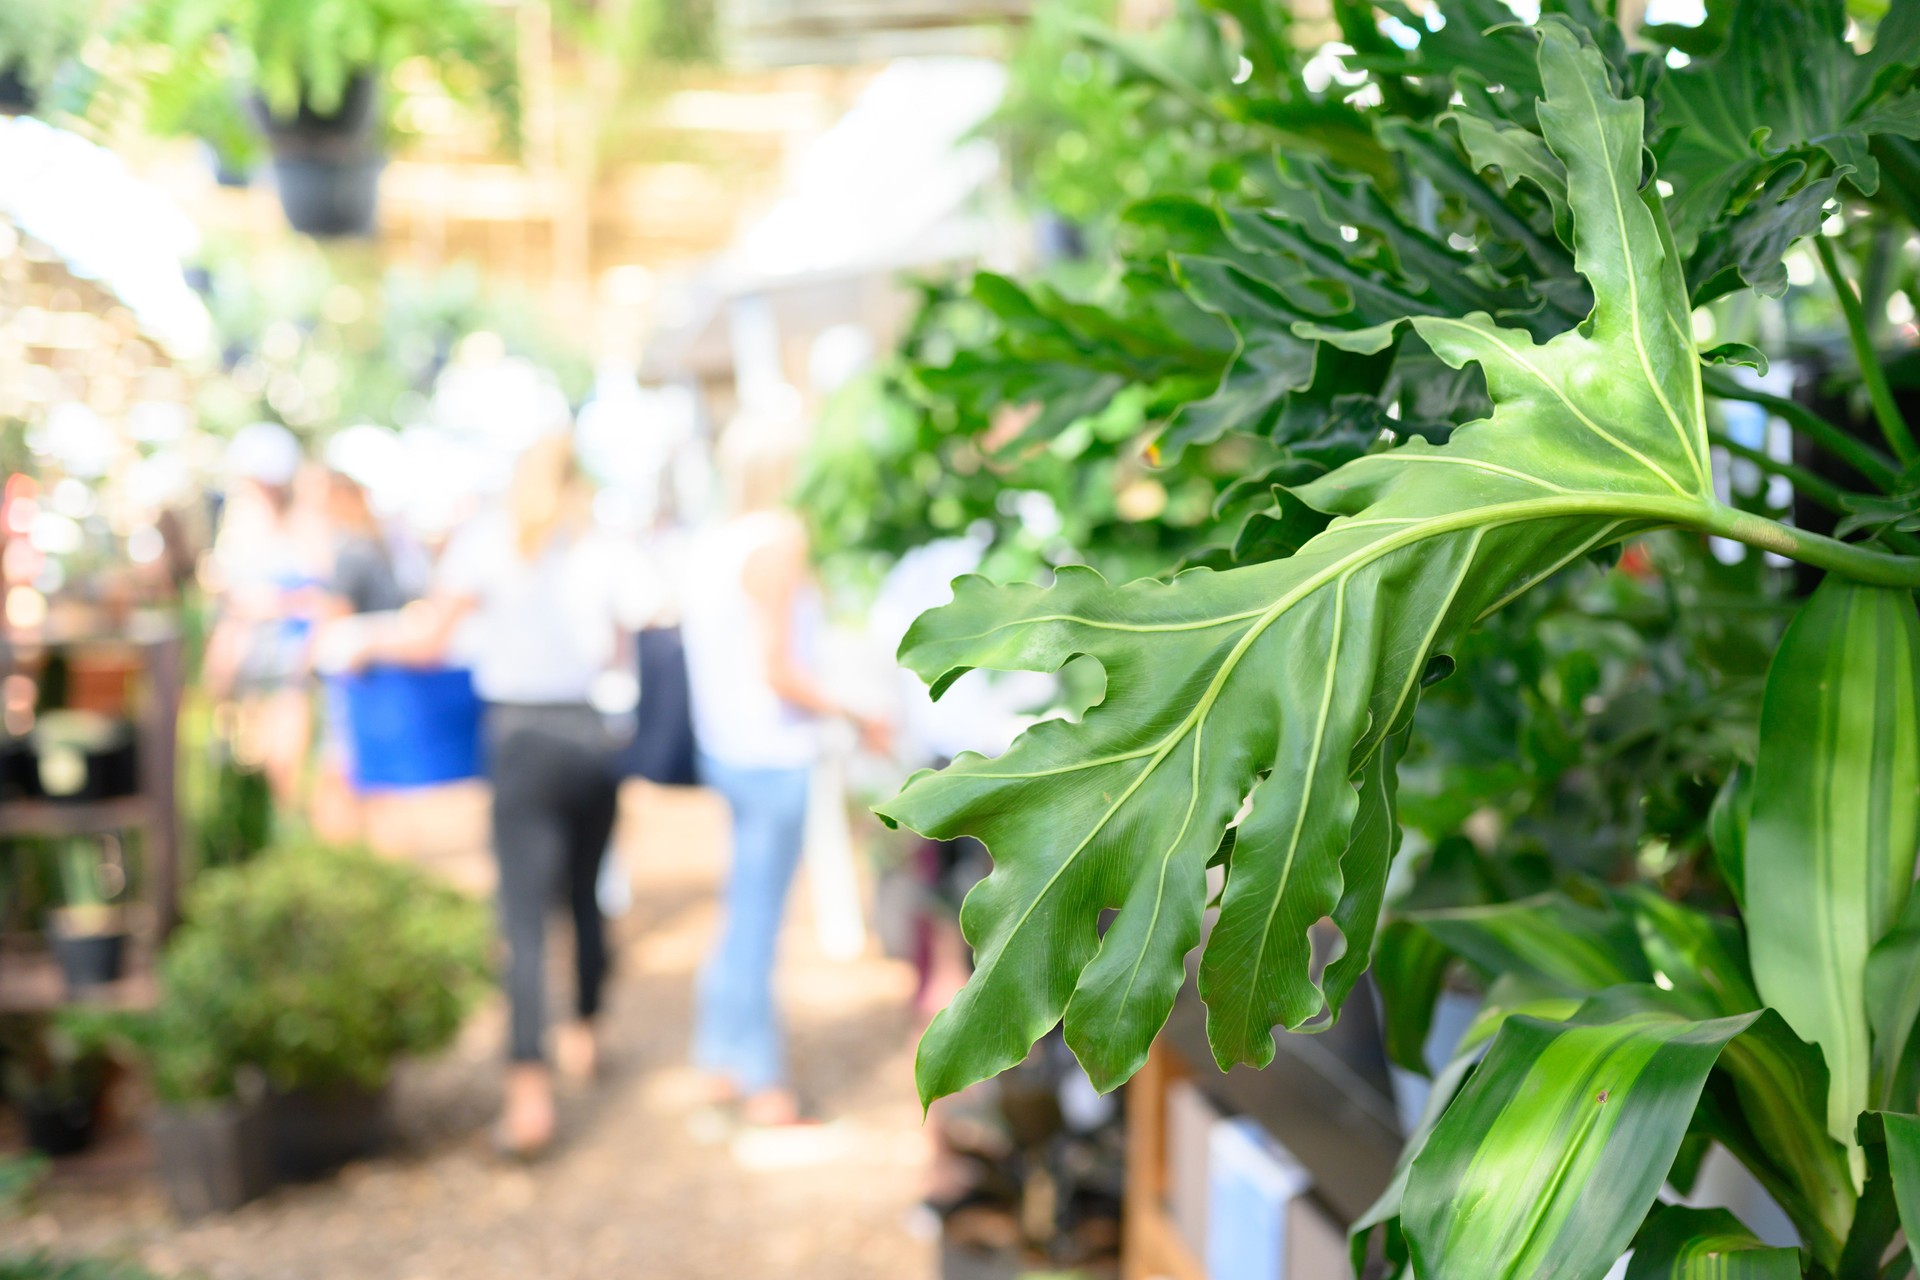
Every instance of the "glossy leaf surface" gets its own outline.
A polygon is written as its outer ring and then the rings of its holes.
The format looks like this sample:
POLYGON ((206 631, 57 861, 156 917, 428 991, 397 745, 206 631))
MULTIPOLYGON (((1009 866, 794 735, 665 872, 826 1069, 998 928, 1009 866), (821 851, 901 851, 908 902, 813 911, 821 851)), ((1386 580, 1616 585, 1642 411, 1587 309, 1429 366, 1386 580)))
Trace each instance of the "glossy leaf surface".
POLYGON ((1884 1130, 1887 1161, 1900 1222, 1907 1238, 1907 1248, 1916 1266, 1920 1268, 1920 1116, 1902 1113, 1887 1113, 1880 1117, 1884 1130))
POLYGON ((1329 1010, 1310 973, 1306 929, 1373 884, 1347 884, 1341 869, 1359 804, 1353 782, 1389 732, 1404 723, 1429 660, 1481 617, 1593 550, 1655 524, 1707 521, 1713 515, 1697 356, 1690 334, 1686 291, 1654 190, 1639 188, 1643 106, 1614 96, 1603 61, 1562 24, 1544 23, 1539 54, 1544 138, 1566 167, 1580 269, 1598 299, 1588 325, 1541 342, 1483 316, 1416 318, 1418 334, 1449 365, 1480 364, 1497 407, 1490 418, 1458 429, 1444 447, 1413 441, 1351 463, 1298 492, 1308 504, 1340 518, 1285 561, 1115 588, 1087 570, 1064 569, 1048 590, 961 580, 953 603, 920 619, 901 656, 939 691, 970 667, 1052 670, 1085 653, 1106 668, 1107 698, 1078 724, 1040 724, 995 761, 971 756, 915 781, 882 811, 891 819, 936 837, 973 833, 995 854, 996 870, 968 899, 961 920, 978 958, 973 979, 927 1031, 918 1063, 922 1096, 945 1094, 1014 1063, 1058 1020, 1097 1084, 1110 1088, 1137 1069, 1183 978, 1181 958, 1199 939, 1204 864, 1247 799, 1222 909, 1200 970, 1214 1054, 1223 1063, 1269 1061, 1274 1024, 1297 1027, 1329 1010), (1100 914, 1118 908, 1103 936, 1100 914))
POLYGON ((1590 1000, 1572 1022, 1555 1023, 1517 1016, 1506 1021, 1480 1066, 1439 1122, 1410 1168, 1400 1212, 1416 1275, 1436 1280, 1473 1276, 1525 1276, 1533 1280, 1600 1280, 1627 1249, 1681 1144, 1709 1074, 1727 1044, 1753 1024, 1758 1014, 1697 1021, 1645 1006, 1633 987, 1590 1000))
MULTIPOLYGON (((1852 1146, 1857 1117, 1869 1107, 1872 1064, 1866 997, 1867 959, 1876 942, 1893 924, 1909 894, 1920 831, 1920 798, 1913 781, 1920 773, 1920 624, 1910 592, 1858 586, 1829 576, 1788 628, 1770 672, 1762 710, 1750 821, 1745 842, 1746 921, 1758 993, 1803 1038, 1821 1047, 1831 1079, 1826 1122, 1835 1139, 1852 1146)), ((1856 1155, 1856 1186, 1865 1175, 1856 1155)))
POLYGON ((1697 1209, 1673 1206, 1658 1210, 1635 1243, 1634 1255, 1624 1280, 1800 1280, 1802 1273, 1798 1249, 1769 1247, 1725 1209, 1697 1209))

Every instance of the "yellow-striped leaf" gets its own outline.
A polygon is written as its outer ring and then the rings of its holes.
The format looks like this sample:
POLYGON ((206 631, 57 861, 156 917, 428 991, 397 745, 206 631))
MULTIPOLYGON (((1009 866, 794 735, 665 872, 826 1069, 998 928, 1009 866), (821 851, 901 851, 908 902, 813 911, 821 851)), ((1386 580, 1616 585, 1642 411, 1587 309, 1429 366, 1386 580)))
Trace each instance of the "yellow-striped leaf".
POLYGON ((1750 820, 1745 842, 1746 923, 1756 987, 1799 1036, 1821 1048, 1831 1080, 1826 1111, 1829 1133, 1850 1148, 1855 1186, 1864 1185, 1865 1165, 1854 1139, 1858 1116, 1871 1105, 1872 1058, 1866 996, 1868 955, 1899 916, 1912 886, 1920 814, 1920 618, 1908 591, 1862 586, 1830 576, 1801 609, 1780 643, 1764 694, 1750 820))
POLYGON ((1625 1280, 1800 1280, 1802 1273, 1799 1249, 1767 1246, 1727 1210, 1671 1206, 1657 1211, 1636 1241, 1633 1258, 1625 1280))
POLYGON ((1673 1163, 1710 1072, 1729 1042, 1753 1025, 1760 1014, 1691 1021, 1651 1004, 1643 988, 1625 987, 1594 998, 1569 1022, 1553 1023, 1520 1016, 1507 1019, 1481 1064, 1411 1164, 1400 1212, 1416 1275, 1425 1280, 1479 1280, 1486 1277, 1525 1277, 1529 1280, 1600 1280, 1627 1249, 1673 1163))

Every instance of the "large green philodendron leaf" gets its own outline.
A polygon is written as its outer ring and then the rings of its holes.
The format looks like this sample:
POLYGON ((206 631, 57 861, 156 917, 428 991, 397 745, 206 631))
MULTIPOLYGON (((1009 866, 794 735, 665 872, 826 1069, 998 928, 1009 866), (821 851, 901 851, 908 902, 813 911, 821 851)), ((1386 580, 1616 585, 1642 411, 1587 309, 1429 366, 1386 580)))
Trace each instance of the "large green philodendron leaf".
POLYGON ((1802 1271, 1798 1249, 1769 1247, 1725 1209, 1699 1209, 1671 1206, 1657 1211, 1638 1238, 1625 1280, 1800 1280, 1802 1271))
POLYGON ((1857 1118, 1871 1103, 1872 1063, 1866 989, 1869 954, 1899 915, 1910 893, 1920 827, 1920 623, 1910 591, 1860 586, 1830 575, 1787 628, 1769 673, 1762 708, 1751 814, 1745 842, 1746 921, 1756 987, 1802 1038, 1821 1047, 1831 1078, 1826 1120, 1832 1136, 1853 1148, 1856 1186, 1866 1171, 1853 1141, 1857 1118))
POLYGON ((1505 1022, 1480 1066, 1441 1119, 1411 1165, 1400 1206, 1415 1275, 1430 1280, 1524 1276, 1531 1280, 1600 1280, 1626 1250, 1664 1180, 1685 1135, 1707 1078, 1728 1043, 1753 1025, 1759 1013, 1700 1021, 1683 1018, 1651 1004, 1641 990, 1627 986, 1594 998, 1569 1023, 1514 1017, 1505 1022))
POLYGON ((1066 568, 1049 589, 960 580, 953 603, 920 619, 903 644, 902 658, 939 692, 970 667, 1051 670, 1084 653, 1105 667, 1107 696, 1078 723, 1042 723, 996 760, 966 755, 941 773, 920 776, 881 810, 888 819, 938 837, 977 835, 997 864, 964 905, 961 924, 977 952, 974 976, 922 1039, 918 1068, 922 1096, 938 1097, 1012 1065, 1057 1021, 1096 1084, 1111 1088, 1138 1068, 1184 977, 1182 956, 1199 941, 1206 863, 1247 801, 1220 913, 1200 968, 1211 1042, 1221 1063, 1270 1061, 1275 1024, 1297 1027, 1334 1010, 1310 974, 1308 928, 1379 885, 1349 880, 1345 857, 1359 801, 1353 782, 1388 734, 1406 721, 1429 662, 1478 619, 1592 550, 1664 523, 1729 527, 1712 498, 1699 376, 1684 282, 1653 189, 1641 190, 1642 103, 1613 97, 1603 61, 1566 26, 1541 24, 1542 131, 1567 170, 1579 268, 1598 299, 1587 324, 1543 343, 1483 316, 1414 318, 1421 339, 1449 365, 1481 364, 1496 411, 1435 448, 1417 440, 1348 464, 1297 492, 1309 505, 1340 518, 1286 560, 1114 587, 1089 570, 1066 568))
POLYGON ((1845 37, 1847 18, 1842 0, 1737 0, 1724 47, 1715 55, 1669 73, 1660 85, 1662 171, 1677 187, 1673 213, 1676 236, 1685 251, 1730 202, 1745 194, 1788 153, 1822 151, 1832 165, 1850 170, 1849 181, 1869 195, 1878 187, 1878 167, 1868 147, 1875 136, 1920 137, 1920 93, 1911 88, 1913 67, 1920 64, 1920 25, 1910 4, 1892 5, 1873 53, 1858 55, 1845 37))

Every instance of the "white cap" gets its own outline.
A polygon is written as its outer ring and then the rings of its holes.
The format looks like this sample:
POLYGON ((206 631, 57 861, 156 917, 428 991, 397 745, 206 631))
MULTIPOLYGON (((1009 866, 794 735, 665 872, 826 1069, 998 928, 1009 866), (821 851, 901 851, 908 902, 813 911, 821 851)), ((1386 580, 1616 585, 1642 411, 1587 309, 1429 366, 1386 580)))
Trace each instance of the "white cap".
POLYGON ((230 477, 250 479, 264 485, 283 486, 291 483, 303 459, 297 440, 288 429, 278 424, 261 421, 241 428, 230 441, 225 454, 226 469, 230 477))

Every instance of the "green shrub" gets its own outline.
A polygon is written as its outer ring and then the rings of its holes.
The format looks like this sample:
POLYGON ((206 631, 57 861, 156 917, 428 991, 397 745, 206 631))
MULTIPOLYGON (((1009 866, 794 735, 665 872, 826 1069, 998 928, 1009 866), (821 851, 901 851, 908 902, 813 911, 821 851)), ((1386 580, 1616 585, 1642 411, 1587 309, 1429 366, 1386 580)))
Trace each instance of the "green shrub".
POLYGON ((271 849, 247 865, 204 873, 190 897, 187 922, 169 944, 161 966, 162 1001, 135 1034, 161 1097, 173 1102, 228 1096, 243 1068, 257 1067, 276 1088, 380 1087, 400 1056, 431 1053, 452 1041, 488 970, 490 927, 482 904, 412 868, 357 850, 306 846, 271 849))
POLYGON ((153 1273, 133 1264, 97 1259, 59 1260, 43 1253, 19 1256, 0 1256, 0 1280, 153 1280, 153 1273))

